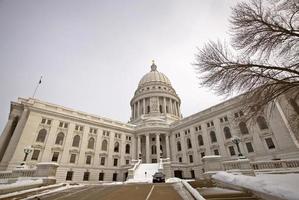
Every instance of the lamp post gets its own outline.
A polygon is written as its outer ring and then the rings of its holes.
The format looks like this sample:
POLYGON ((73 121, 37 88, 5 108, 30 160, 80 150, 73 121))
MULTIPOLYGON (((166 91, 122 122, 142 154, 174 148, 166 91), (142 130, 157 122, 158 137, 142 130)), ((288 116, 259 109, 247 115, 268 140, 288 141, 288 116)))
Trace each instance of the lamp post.
POLYGON ((25 154, 23 162, 24 161, 25 162, 28 156, 28 153, 29 155, 32 151, 32 150, 31 146, 28 146, 24 148, 24 152, 25 154))
POLYGON ((230 140, 235 144, 236 144, 238 152, 238 155, 239 157, 243 157, 243 155, 240 150, 239 144, 241 141, 241 139, 239 137, 235 136, 230 140))

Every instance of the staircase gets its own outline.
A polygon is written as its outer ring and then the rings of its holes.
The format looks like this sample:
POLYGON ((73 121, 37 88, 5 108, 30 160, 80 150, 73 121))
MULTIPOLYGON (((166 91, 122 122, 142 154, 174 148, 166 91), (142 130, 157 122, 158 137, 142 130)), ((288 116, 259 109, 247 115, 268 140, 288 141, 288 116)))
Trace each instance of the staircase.
POLYGON ((158 173, 159 165, 158 163, 151 163, 149 164, 140 164, 136 170, 135 170, 133 179, 130 179, 126 182, 147 182, 151 183, 152 181, 152 177, 157 171, 158 173))

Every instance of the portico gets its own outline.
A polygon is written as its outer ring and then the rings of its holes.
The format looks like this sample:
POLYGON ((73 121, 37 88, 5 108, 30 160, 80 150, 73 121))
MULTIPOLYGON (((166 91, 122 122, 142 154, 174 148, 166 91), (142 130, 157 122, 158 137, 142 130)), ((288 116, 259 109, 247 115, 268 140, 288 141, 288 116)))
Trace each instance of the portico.
POLYGON ((142 161, 142 162, 147 163, 154 163, 159 162, 160 157, 161 158, 169 158, 170 156, 169 136, 168 133, 143 133, 137 135, 137 157, 143 160, 142 161))

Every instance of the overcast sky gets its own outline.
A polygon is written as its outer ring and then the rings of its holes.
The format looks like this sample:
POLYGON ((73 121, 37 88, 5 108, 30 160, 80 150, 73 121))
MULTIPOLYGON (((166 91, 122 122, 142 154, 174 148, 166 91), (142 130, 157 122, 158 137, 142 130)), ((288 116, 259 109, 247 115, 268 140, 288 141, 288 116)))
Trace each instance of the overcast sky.
POLYGON ((18 97, 31 97, 41 74, 44 79, 37 93, 36 98, 63 106, 125 122, 130 119, 130 107, 129 103, 140 80, 144 74, 150 71, 151 60, 155 60, 158 70, 168 76, 172 84, 182 101, 181 107, 183 116, 185 117, 223 101, 223 97, 218 97, 207 88, 201 88, 195 74, 193 63, 197 52, 197 48, 201 48, 209 40, 224 40, 229 38, 228 28, 231 8, 238 0, 126 0, 108 1, 92 0, 0 0, 0 132, 2 132, 8 117, 10 106, 10 101, 16 101, 18 97))

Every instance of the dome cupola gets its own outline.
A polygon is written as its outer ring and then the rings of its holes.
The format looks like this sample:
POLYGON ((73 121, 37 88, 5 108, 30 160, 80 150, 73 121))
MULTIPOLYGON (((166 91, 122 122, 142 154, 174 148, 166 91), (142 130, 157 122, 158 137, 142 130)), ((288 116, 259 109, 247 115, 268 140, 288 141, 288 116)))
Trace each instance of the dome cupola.
POLYGON ((146 73, 139 82, 138 86, 132 99, 130 103, 132 111, 131 122, 133 123, 137 123, 143 119, 148 119, 154 117, 154 118, 161 117, 165 119, 167 118, 173 121, 181 118, 180 107, 180 100, 178 96, 173 88, 169 79, 167 76, 157 70, 157 67, 153 60, 150 72, 146 73))

